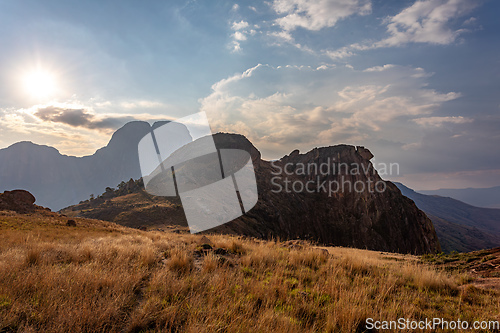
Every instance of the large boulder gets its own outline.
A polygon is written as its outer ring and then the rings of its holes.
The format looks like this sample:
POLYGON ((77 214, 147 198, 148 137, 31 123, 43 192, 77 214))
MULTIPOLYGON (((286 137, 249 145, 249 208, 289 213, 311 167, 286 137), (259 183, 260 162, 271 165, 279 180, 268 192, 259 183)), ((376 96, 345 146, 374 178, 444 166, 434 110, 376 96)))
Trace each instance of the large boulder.
POLYGON ((34 211, 38 207, 34 205, 36 199, 30 192, 23 190, 14 190, 12 191, 5 191, 4 193, 0 193, 0 210, 8 210, 15 211, 19 213, 26 213, 34 211))

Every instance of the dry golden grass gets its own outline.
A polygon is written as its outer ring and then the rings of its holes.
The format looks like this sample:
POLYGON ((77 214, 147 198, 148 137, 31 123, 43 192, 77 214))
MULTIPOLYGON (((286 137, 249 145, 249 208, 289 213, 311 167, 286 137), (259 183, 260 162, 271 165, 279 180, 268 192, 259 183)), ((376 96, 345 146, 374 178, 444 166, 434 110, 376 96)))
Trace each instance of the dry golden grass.
POLYGON ((228 252, 207 250, 200 255, 201 236, 197 235, 137 231, 102 222, 77 219, 77 228, 65 227, 65 220, 56 216, 28 216, 6 213, 0 215, 0 332, 250 332, 361 332, 368 317, 378 320, 418 319, 438 317, 448 320, 497 320, 500 308, 498 294, 494 291, 482 290, 463 284, 469 281, 459 274, 444 272, 418 262, 417 257, 342 248, 316 248, 307 244, 300 248, 292 248, 285 243, 248 240, 219 235, 209 235, 214 249, 221 248, 228 252))

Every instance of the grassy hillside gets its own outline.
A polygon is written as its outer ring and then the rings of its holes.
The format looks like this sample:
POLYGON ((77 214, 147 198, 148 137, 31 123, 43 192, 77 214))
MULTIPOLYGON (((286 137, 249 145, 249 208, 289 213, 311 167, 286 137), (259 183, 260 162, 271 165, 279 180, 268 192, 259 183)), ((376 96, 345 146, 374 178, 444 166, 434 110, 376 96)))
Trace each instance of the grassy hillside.
POLYGON ((220 235, 204 236, 155 231, 145 232, 102 221, 74 218, 76 226, 67 226, 68 218, 54 213, 23 215, 11 212, 0 212, 0 332, 161 332, 165 331, 192 332, 362 332, 367 318, 390 320, 405 318, 419 320, 436 317, 452 320, 497 320, 500 309, 498 289, 476 287, 474 276, 462 271, 439 268, 431 256, 425 256, 425 265, 419 257, 343 248, 319 248, 300 241, 263 241, 220 235))
POLYGON ((76 205, 65 208, 60 212, 70 217, 82 217, 92 219, 97 219, 116 223, 120 225, 133 228, 154 229, 168 229, 188 232, 188 224, 183 210, 181 200, 177 197, 168 197, 154 196, 147 193, 143 188, 142 178, 136 181, 131 180, 127 183, 123 182, 119 185, 117 189, 107 188, 107 191, 95 198, 83 201, 76 205))
POLYGON ((83 217, 93 219, 98 219, 113 222, 125 226, 133 228, 143 227, 148 229, 153 228, 164 228, 170 226, 176 226, 188 228, 187 221, 179 199, 173 198, 155 197, 148 194, 143 189, 138 192, 124 195, 103 200, 97 199, 90 201, 64 209, 60 212, 70 217, 83 217))

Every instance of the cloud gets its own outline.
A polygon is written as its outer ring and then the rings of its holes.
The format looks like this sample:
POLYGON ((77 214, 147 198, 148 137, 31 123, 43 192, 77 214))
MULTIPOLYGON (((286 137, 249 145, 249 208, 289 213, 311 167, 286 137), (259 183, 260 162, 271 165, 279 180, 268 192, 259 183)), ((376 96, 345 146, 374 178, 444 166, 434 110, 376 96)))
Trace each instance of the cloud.
POLYGON ((476 17, 470 17, 470 18, 465 21, 464 21, 463 25, 472 25, 476 23, 477 19, 476 17))
POLYGON ((292 31, 299 27, 309 30, 316 31, 328 27, 332 27, 340 20, 355 14, 360 15, 366 15, 371 13, 371 1, 367 0, 341 0, 343 1, 334 0, 274 0, 271 5, 273 10, 278 14, 283 16, 276 19, 275 21, 284 31, 292 31))
POLYGON ((241 42, 246 40, 252 30, 254 35, 258 32, 264 37, 268 37, 268 44, 276 46, 290 45, 312 54, 323 55, 337 61, 353 56, 362 51, 391 47, 399 47, 412 43, 421 43, 435 45, 447 45, 457 42, 462 34, 471 31, 471 26, 475 25, 477 19, 471 16, 466 20, 459 20, 481 4, 480 0, 417 0, 395 15, 384 18, 381 23, 385 30, 382 37, 358 41, 336 49, 314 49, 309 44, 311 39, 304 39, 304 43, 299 43, 295 40, 301 36, 295 31, 300 28, 309 31, 316 31, 334 27, 342 20, 355 15, 364 16, 371 14, 372 10, 372 0, 274 0, 268 3, 277 17, 269 21, 262 21, 258 28, 251 28, 251 24, 244 20, 231 22, 231 40, 229 46, 233 52, 242 52, 241 42))
POLYGON ((232 30, 236 30, 235 31, 244 29, 248 27, 249 25, 249 23, 243 20, 242 20, 239 22, 234 21, 231 26, 232 30))
MULTIPOLYGON (((62 153, 77 156, 82 156, 91 154, 108 143, 110 136, 114 131, 128 122, 139 120, 150 122, 160 120, 166 120, 165 116, 143 113, 139 114, 107 113, 94 113, 92 106, 86 106, 80 103, 75 102, 71 103, 59 103, 52 105, 36 105, 28 109, 0 108, 0 147, 6 147, 13 143, 20 141, 30 141, 55 147, 62 153)), ((110 102, 93 102, 93 106, 99 104, 120 106, 110 102)))
POLYGON ((294 39, 289 31, 271 31, 273 32, 268 32, 268 36, 274 37, 280 40, 285 42, 292 43, 293 45, 294 39))
POLYGON ((500 169, 490 169, 486 170, 473 170, 445 172, 425 173, 416 173, 407 175, 403 177, 392 177, 391 180, 401 182, 415 190, 433 190, 452 187, 455 188, 486 188, 498 185, 498 183, 493 180, 500 179, 500 169))
MULTIPOLYGON (((82 156, 91 154, 106 144, 109 140, 109 133, 103 130, 93 130, 80 126, 73 126, 60 122, 55 122, 43 120, 34 115, 38 108, 33 109, 12 109, 6 110, 2 116, 0 113, 0 147, 6 147, 18 141, 32 141, 32 142, 56 147, 61 153, 76 156, 82 156)), ((82 121, 68 115, 61 120, 77 124, 82 121)))
MULTIPOLYGON (((371 13, 371 0, 274 0, 271 2, 266 2, 278 17, 269 21, 263 21, 261 25, 254 25, 255 33, 259 32, 262 36, 267 37, 267 42, 273 46, 281 46, 285 44, 291 45, 301 50, 313 54, 317 54, 314 50, 308 46, 295 41, 294 32, 297 28, 301 28, 311 31, 317 31, 326 28, 330 28, 334 26, 341 20, 353 15, 367 15, 371 13)), ((232 42, 233 49, 237 49, 241 46, 236 42, 232 42)))
POLYGON ((238 41, 243 41, 247 39, 247 38, 244 33, 240 32, 241 31, 236 31, 233 35, 234 39, 238 41))
POLYGON ((427 0, 425 1, 417 1, 411 6, 394 16, 387 19, 387 32, 391 36, 375 44, 378 47, 393 46, 397 46, 412 42, 417 43, 425 43, 445 45, 453 43, 462 32, 466 31, 462 29, 454 29, 450 26, 452 20, 467 14, 480 4, 477 0, 427 0))
POLYGON ((460 92, 431 90, 428 79, 432 74, 422 68, 389 64, 360 69, 342 66, 275 66, 261 64, 222 80, 213 85, 211 94, 200 100, 201 109, 207 112, 213 131, 243 133, 261 151, 265 159, 279 158, 295 149, 305 152, 315 147, 328 146, 342 143, 366 146, 373 152, 379 162, 399 163, 401 172, 399 180, 405 181, 407 176, 413 174, 427 175, 448 174, 465 171, 498 169, 500 155, 495 153, 500 143, 500 117, 482 117, 472 112, 460 114, 454 106, 462 96, 460 92))
POLYGON ((269 158, 280 157, 290 149, 298 148, 307 149, 314 147, 344 142, 368 145, 377 140, 388 140, 402 145, 420 140, 423 134, 420 125, 410 120, 429 117, 446 102, 460 97, 460 93, 450 92, 443 93, 428 88, 425 80, 429 75, 422 75, 422 69, 392 65, 373 67, 368 70, 356 70, 347 67, 321 66, 314 69, 308 66, 280 66, 258 65, 244 72, 220 81, 212 86, 212 93, 200 101, 202 107, 207 113, 215 130, 220 131, 237 132, 246 135, 259 147, 264 147, 264 155, 269 158))
POLYGON ((407 164, 404 172, 411 173, 434 173, 438 172, 447 173, 463 171, 497 169, 500 162, 500 155, 496 153, 500 140, 500 116, 480 116, 476 115, 470 120, 466 117, 450 116, 451 119, 425 121, 424 124, 430 126, 420 126, 425 134, 418 144, 411 146, 405 151, 401 151, 401 158, 405 160, 407 164))
POLYGON ((448 117, 427 117, 415 119, 413 119, 414 122, 422 126, 427 127, 440 127, 444 125, 446 123, 457 124, 461 124, 473 122, 473 119, 461 116, 450 116, 448 117))
POLYGON ((82 127, 90 129, 103 129, 107 130, 112 129, 116 129, 127 122, 134 120, 133 116, 97 116, 84 109, 71 109, 52 106, 46 106, 48 107, 39 108, 33 115, 44 121, 65 124, 74 127, 82 127))
POLYGON ((253 35, 257 32, 253 29, 251 29, 249 23, 243 20, 238 22, 236 21, 232 22, 231 26, 231 30, 235 32, 231 33, 232 40, 229 45, 229 47, 233 53, 238 53, 242 51, 241 42, 247 40, 247 35, 253 35))
MULTIPOLYGON (((468 31, 467 29, 455 27, 455 20, 469 13, 475 8, 480 5, 480 1, 472 0, 419 0, 396 15, 388 17, 383 21, 388 36, 378 41, 365 41, 345 46, 336 50, 326 50, 322 52, 334 60, 350 57, 356 54, 356 51, 362 51, 388 47, 397 47, 405 45, 409 43, 423 43, 437 45, 448 45, 454 43, 460 35, 468 31)), ((473 23, 475 19, 471 18, 463 24, 473 23)))
POLYGON ((144 109, 157 108, 165 108, 169 106, 161 102, 144 100, 139 100, 137 101, 126 101, 121 103, 120 106, 127 109, 133 109, 140 108, 144 109))
POLYGON ((383 66, 376 66, 369 68, 365 69, 364 72, 379 72, 390 69, 395 67, 395 65, 391 64, 387 64, 383 66))
POLYGON ((230 44, 230 48, 232 53, 240 53, 242 51, 241 44, 241 43, 235 40, 233 40, 230 44))

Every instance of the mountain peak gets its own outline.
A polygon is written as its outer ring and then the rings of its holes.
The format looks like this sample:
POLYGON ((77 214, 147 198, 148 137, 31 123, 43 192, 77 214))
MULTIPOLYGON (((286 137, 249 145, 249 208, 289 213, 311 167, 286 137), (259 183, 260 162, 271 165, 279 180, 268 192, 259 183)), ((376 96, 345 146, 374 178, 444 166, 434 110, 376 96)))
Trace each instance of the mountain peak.
POLYGON ((39 151, 43 151, 49 153, 53 153, 60 154, 60 152, 55 148, 50 146, 37 144, 30 141, 22 141, 15 143, 6 148, 0 150, 7 150, 11 151, 15 150, 18 151, 20 150, 26 152, 39 151))
POLYGON ((112 146, 120 145, 126 142, 127 143, 133 142, 136 143, 146 134, 151 131, 151 126, 148 122, 142 121, 132 121, 127 123, 116 131, 112 136, 107 146, 109 147, 112 146))

